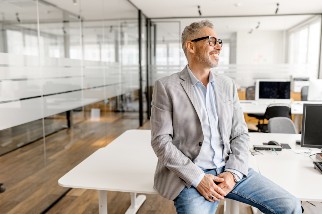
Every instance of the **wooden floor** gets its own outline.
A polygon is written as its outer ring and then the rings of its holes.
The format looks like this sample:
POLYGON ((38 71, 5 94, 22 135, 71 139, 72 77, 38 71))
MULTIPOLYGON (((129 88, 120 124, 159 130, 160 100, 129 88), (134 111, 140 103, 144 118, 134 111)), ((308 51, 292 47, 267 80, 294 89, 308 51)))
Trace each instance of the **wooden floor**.
MULTIPOLYGON (((138 128, 139 124, 136 114, 112 113, 107 113, 104 118, 99 121, 92 121, 88 120, 75 126, 73 129, 60 131, 46 138, 45 142, 41 140, 16 150, 0 157, 0 181, 4 183, 7 189, 5 193, 0 193, 0 213, 41 213, 63 194, 67 192, 55 205, 44 213, 59 213, 65 214, 74 213, 98 213, 98 198, 97 191, 92 190, 72 189, 68 191, 69 189, 58 186, 57 180, 76 165, 99 148, 104 147, 123 132, 129 129, 138 128)), ((170 214, 176 212, 172 201, 167 200, 157 195, 147 195, 147 199, 138 212, 138 214, 165 213, 170 214)), ((108 192, 108 212, 111 214, 125 213, 130 204, 130 196, 128 193, 112 192, 108 192)), ((251 213, 249 206, 241 205, 240 213, 251 213)), ((148 121, 141 129, 149 129, 150 126, 148 121)), ((223 207, 221 204, 216 213, 223 213, 223 207)))

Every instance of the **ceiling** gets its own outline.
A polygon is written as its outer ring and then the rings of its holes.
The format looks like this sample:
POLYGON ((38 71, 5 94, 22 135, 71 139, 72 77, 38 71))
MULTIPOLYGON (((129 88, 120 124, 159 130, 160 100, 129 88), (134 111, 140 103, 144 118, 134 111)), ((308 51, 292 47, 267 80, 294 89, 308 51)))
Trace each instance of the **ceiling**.
POLYGON ((277 7, 277 3, 279 3, 278 12, 277 14, 297 14, 322 13, 322 0, 307 0, 302 3, 295 3, 294 0, 174 0, 93 0, 45 0, 48 2, 75 14, 81 14, 84 19, 91 20, 129 18, 133 18, 137 17, 137 12, 133 5, 134 5, 139 9, 149 18, 187 17, 199 17, 198 6, 199 4, 202 16, 234 16, 257 15, 275 15, 277 7))
POLYGON ((57 6, 58 7, 74 14, 80 15, 84 20, 93 20, 114 19, 126 19, 137 18, 138 14, 137 9, 127 0, 43 0, 57 6))
MULTIPOLYGON (((174 0, 86 0, 39 0, 40 16, 44 19, 52 19, 56 17, 61 18, 62 14, 57 8, 62 9, 78 16, 79 15, 85 20, 121 19, 133 19, 137 18, 137 8, 141 10, 148 18, 165 18, 174 17, 181 18, 185 17, 234 16, 243 16, 266 15, 276 16, 277 2, 279 3, 277 15, 290 14, 301 14, 322 13, 322 0, 307 0, 301 4, 296 3, 292 0, 174 0), (202 16, 199 15, 198 8, 199 4, 202 16)), ((16 20, 16 14, 19 13, 19 18, 30 19, 35 19, 37 14, 36 11, 36 0, 0 0, 0 15, 7 20, 16 20)))
POLYGON ((174 0, 129 0, 140 9, 150 18, 179 17, 199 17, 198 6, 199 4, 202 16, 219 16, 264 15, 275 15, 278 2, 279 4, 278 14, 294 14, 317 13, 322 13, 322 0, 309 0, 301 1, 287 0, 174 0))
MULTIPOLYGON (((85 21, 102 20, 137 19, 138 13, 137 8, 141 10, 147 17, 152 18, 154 22, 165 22, 165 24, 159 24, 158 30, 165 33, 161 37, 170 38, 177 38, 184 26, 197 19, 210 19, 215 25, 217 32, 228 35, 233 32, 240 31, 250 31, 260 25, 258 30, 287 30, 313 16, 308 14, 322 13, 322 0, 307 0, 302 4, 296 3, 292 0, 174 0, 74 0, 38 0, 39 14, 41 22, 49 21, 60 24, 57 31, 61 32, 61 21, 66 19, 62 10, 75 15, 74 18, 78 16, 82 17, 85 21), (275 14, 277 7, 277 2, 279 2, 278 12, 276 16, 275 14), (200 5, 201 17, 198 13, 198 5, 200 5), (285 14, 306 14, 290 16, 285 14), (173 18, 170 25, 168 17, 173 18), (180 21, 181 29, 178 28, 180 21)), ((37 0, 0 0, 0 19, 12 22, 18 24, 17 19, 21 20, 20 24, 27 23, 36 23, 37 17, 37 0)))
MULTIPOLYGON (((153 19, 153 21, 166 21, 165 18, 177 18, 176 20, 180 21, 182 26, 192 22, 192 17, 204 19, 205 16, 213 21, 216 27, 217 31, 228 34, 237 30, 245 30, 249 31, 257 26, 260 21, 260 30, 283 30, 288 29, 310 18, 312 14, 322 13, 322 0, 306 0, 304 4, 294 3, 294 0, 174 0, 86 0, 45 0, 75 14, 80 14, 86 20, 118 19, 123 18, 137 18, 137 8, 141 10, 146 16, 153 19), (284 16, 287 14, 307 14, 302 16, 284 16), (227 18, 213 19, 208 17, 225 17, 227 18), (198 8, 199 4, 202 16, 199 15, 198 8), (279 4, 277 14, 275 14, 277 7, 277 1, 279 4), (241 18, 240 16, 256 16, 254 17, 245 17, 241 18), (74 1, 78 2, 73 5, 74 1)), ((170 28, 167 24, 165 28, 170 28)), ((176 24, 172 25, 177 28, 176 24)))

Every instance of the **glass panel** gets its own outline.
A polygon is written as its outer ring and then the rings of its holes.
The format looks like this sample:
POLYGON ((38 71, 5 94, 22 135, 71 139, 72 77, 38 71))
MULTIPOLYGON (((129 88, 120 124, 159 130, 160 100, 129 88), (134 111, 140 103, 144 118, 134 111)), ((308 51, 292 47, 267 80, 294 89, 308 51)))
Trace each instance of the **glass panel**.
POLYGON ((138 33, 137 9, 125 0, 112 7, 103 0, 96 2, 102 5, 101 10, 94 14, 90 10, 93 2, 76 0, 68 10, 68 4, 57 1, 11 0, 13 1, 0 1, 0 117, 0 183, 4 183, 7 192, 0 194, 0 213, 42 213, 67 191, 67 188, 60 187, 57 182, 60 177, 100 147, 106 146, 111 140, 111 136, 116 137, 126 130, 138 127, 138 33), (78 11, 75 15, 67 11, 78 11), (126 11, 127 19, 123 18, 126 11))
MULTIPOLYGON (((43 131, 42 120, 43 114, 41 106, 42 102, 41 83, 39 79, 39 56, 37 22, 37 2, 32 0, 21 0, 19 1, 0 1, 0 81, 0 115, 1 119, 0 126, 0 183, 4 184, 6 191, 0 195, 0 213, 39 213, 43 210, 41 206, 30 206, 29 202, 41 194, 39 187, 42 181, 35 181, 34 178, 45 168, 43 131)), ((41 204, 43 197, 37 200, 41 204)), ((45 175, 42 179, 46 179, 45 175)))
MULTIPOLYGON (((37 174, 44 179, 38 185, 40 190, 46 190, 37 199, 43 202, 37 205, 37 209, 45 210, 52 204, 63 194, 68 190, 57 185, 57 180, 67 171, 69 166, 66 150, 70 144, 75 143, 75 135, 69 136, 65 133, 73 133, 74 122, 73 117, 73 109, 81 106, 81 91, 82 85, 81 62, 70 59, 70 51, 69 49, 73 23, 81 22, 74 16, 45 2, 39 1, 39 42, 41 79, 43 99, 42 107, 44 116, 43 125, 45 139, 44 143, 45 167, 37 174), (65 161, 63 166, 61 161, 65 161)), ((78 24, 78 31, 77 36, 80 37, 80 24, 78 24)), ((78 44, 80 47, 80 40, 78 39, 78 44)))
POLYGON ((154 53, 155 53, 154 60, 155 64, 153 64, 152 69, 152 81, 151 85, 153 85, 155 80, 168 75, 175 72, 179 72, 186 63, 186 59, 184 58, 184 54, 182 50, 181 44, 181 40, 180 36, 181 34, 181 30, 180 21, 153 21, 153 28, 154 36, 155 40, 153 44, 156 49, 154 53))

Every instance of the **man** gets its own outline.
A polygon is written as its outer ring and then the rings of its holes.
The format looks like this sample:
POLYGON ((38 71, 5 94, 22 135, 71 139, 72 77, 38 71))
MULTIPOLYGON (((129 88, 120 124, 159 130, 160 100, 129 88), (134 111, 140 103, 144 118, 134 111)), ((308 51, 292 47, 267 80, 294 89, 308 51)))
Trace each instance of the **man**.
POLYGON ((239 103, 236 86, 232 80, 227 77, 216 75, 210 69, 217 66, 223 41, 218 38, 209 20, 193 23, 185 28, 182 34, 182 46, 188 62, 187 66, 180 72, 156 81, 153 94, 151 124, 152 130, 152 146, 158 158, 158 162, 155 174, 155 189, 164 197, 174 201, 177 213, 215 213, 219 201, 225 198, 229 198, 249 204, 256 207, 265 213, 301 213, 300 201, 283 189, 259 174, 248 168, 248 147, 249 135, 239 103))

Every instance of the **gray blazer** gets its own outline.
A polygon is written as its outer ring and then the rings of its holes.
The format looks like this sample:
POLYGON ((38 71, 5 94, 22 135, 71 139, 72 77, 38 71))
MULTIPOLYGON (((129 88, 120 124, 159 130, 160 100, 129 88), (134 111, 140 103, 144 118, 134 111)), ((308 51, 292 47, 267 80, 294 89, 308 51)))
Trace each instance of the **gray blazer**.
MULTIPOLYGON (((152 103, 151 128, 152 137, 151 143, 154 151, 158 158, 154 181, 154 187, 162 196, 171 200, 175 199, 185 186, 191 187, 193 181, 198 178, 203 171, 196 165, 193 162, 198 155, 204 138, 200 120, 200 109, 194 93, 193 86, 186 67, 182 71, 156 81, 154 88, 152 103)), ((248 144, 249 138, 248 131, 239 102, 236 86, 230 78, 220 75, 214 75, 215 81, 215 91, 216 105, 219 121, 219 128, 224 145, 223 155, 226 162, 225 167, 237 170, 247 176, 248 170, 248 144)))

